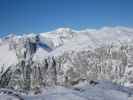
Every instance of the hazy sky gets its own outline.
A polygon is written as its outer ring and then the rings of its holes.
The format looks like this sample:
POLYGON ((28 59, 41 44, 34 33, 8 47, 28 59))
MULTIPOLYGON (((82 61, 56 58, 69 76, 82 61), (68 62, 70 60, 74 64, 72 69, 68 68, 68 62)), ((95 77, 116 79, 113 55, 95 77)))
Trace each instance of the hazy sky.
POLYGON ((60 27, 68 27, 76 29, 93 28, 97 28, 105 26, 127 26, 132 27, 133 25, 133 0, 0 0, 0 35, 2 35, 8 33, 27 33, 32 32, 36 33, 39 32, 43 32, 53 30, 60 27))

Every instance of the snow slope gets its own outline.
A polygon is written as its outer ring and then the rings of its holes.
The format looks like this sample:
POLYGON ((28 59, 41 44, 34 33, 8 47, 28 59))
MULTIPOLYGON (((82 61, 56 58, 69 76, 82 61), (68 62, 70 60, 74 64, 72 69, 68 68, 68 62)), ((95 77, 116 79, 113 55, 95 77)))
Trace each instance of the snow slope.
POLYGON ((16 64, 17 62, 17 58, 14 50, 10 50, 9 45, 8 43, 3 43, 5 44, 1 44, 0 47, 0 66, 2 66, 6 67, 7 66, 8 67, 13 64, 16 64))
MULTIPOLYGON (((73 87, 69 88, 64 87, 60 86, 52 87, 43 88, 41 89, 41 93, 37 95, 31 95, 27 96, 22 94, 16 93, 12 93, 19 95, 18 98, 22 98, 24 100, 132 100, 133 98, 133 90, 129 88, 123 87, 112 83, 108 81, 98 81, 98 84, 90 84, 86 82, 82 83, 79 84, 73 87)), ((15 100, 21 100, 16 98, 15 95, 6 95, 6 93, 4 94, 0 94, 0 100, 10 100, 8 99, 15 100)))

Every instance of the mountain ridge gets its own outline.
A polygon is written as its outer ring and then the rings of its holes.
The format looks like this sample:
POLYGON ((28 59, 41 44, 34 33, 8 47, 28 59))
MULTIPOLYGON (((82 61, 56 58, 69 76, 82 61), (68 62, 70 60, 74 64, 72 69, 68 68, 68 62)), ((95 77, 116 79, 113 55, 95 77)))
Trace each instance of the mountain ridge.
MULTIPOLYGON (((45 53, 45 54, 53 56, 54 54, 58 54, 69 51, 74 50, 76 51, 81 48, 93 50, 94 48, 99 47, 103 45, 110 45, 113 43, 118 44, 126 42, 131 42, 133 39, 133 30, 132 28, 124 27, 120 27, 116 26, 118 27, 105 27, 98 29, 87 29, 79 31, 74 30, 70 28, 59 28, 54 31, 44 33, 40 33, 36 34, 32 33, 28 34, 20 35, 11 34, 2 38, 0 38, 0 44, 3 45, 5 40, 6 44, 11 45, 14 42, 24 41, 29 38, 33 41, 35 41, 35 38, 38 37, 41 45, 42 44, 47 45, 48 48, 51 48, 50 52, 47 53, 47 49, 45 53), (8 43, 9 41, 9 44, 8 43)), ((42 48, 38 49, 39 50, 42 48)))

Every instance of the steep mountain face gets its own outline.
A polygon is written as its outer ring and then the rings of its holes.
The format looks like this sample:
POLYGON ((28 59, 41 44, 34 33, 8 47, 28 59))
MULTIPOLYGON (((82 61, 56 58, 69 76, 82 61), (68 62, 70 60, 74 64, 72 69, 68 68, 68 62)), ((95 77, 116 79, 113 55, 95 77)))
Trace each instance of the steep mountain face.
POLYGON ((10 35, 0 39, 0 78, 1 80, 0 87, 9 87, 9 88, 29 90, 35 88, 39 86, 51 86, 58 85, 71 86, 77 84, 82 81, 88 80, 110 80, 121 85, 132 86, 133 80, 133 39, 133 29, 124 27, 105 27, 100 29, 90 29, 78 31, 67 28, 61 28, 51 32, 35 34, 28 34, 20 36, 14 35, 10 35), (3 86, 4 82, 8 85, 3 86), (7 78, 9 81, 3 81, 7 78))

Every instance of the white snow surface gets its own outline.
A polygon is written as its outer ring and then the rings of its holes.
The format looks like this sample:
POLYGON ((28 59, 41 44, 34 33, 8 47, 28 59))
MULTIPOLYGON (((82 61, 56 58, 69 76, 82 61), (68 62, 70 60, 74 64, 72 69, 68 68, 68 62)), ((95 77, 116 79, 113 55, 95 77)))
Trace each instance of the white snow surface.
MULTIPOLYGON (((18 95, 25 100, 133 100, 133 89, 128 88, 117 85, 112 83, 108 81, 99 81, 97 85, 92 85, 87 83, 81 83, 73 87, 66 88, 61 86, 50 87, 44 88, 41 89, 41 94, 35 95, 27 95, 29 96, 23 95, 18 95)), ((11 97, 10 95, 0 94, 0 100, 20 100, 16 98, 18 97, 13 96, 11 97)))
POLYGON ((0 66, 9 67, 9 66, 17 63, 17 59, 16 54, 14 50, 10 50, 9 48, 9 44, 5 43, 5 44, 0 45, 0 66))

